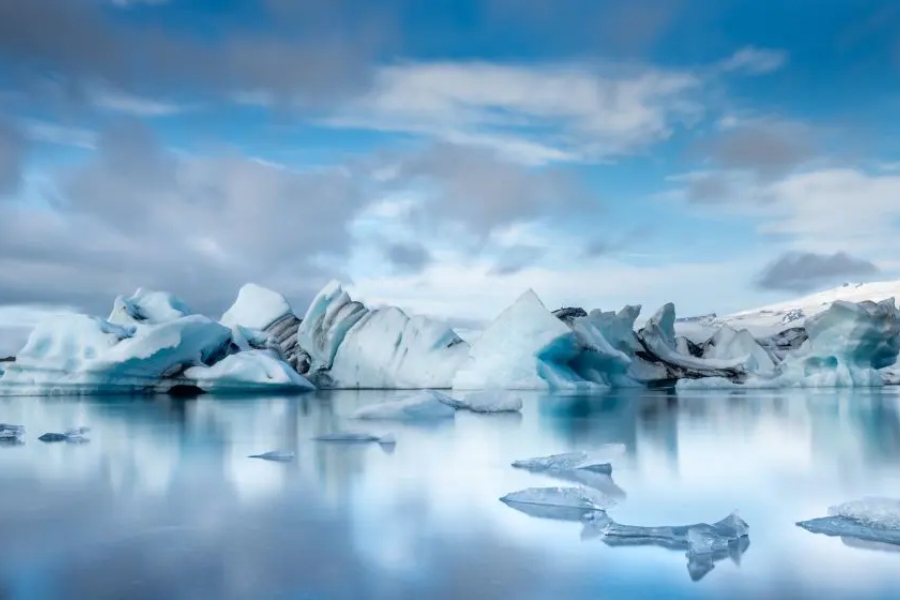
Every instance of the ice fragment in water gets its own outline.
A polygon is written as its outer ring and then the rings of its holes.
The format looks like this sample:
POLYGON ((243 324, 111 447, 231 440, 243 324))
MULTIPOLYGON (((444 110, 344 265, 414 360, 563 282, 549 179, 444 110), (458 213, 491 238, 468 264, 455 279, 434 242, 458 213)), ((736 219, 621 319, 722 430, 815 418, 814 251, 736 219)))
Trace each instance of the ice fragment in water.
POLYGON ((524 504, 559 507, 586 510, 604 510, 616 505, 616 500, 598 491, 582 487, 547 487, 543 488, 529 488, 508 494, 499 499, 509 505, 524 504))
POLYGON ((25 426, 2 423, 0 423, 0 442, 18 442, 23 438, 25 431, 25 426))
POLYGON ((317 436, 312 439, 323 442, 350 443, 367 443, 374 442, 384 445, 395 444, 396 440, 393 435, 389 434, 381 436, 367 433, 355 432, 334 432, 317 436))
POLYGON ((845 541, 852 539, 885 544, 900 545, 900 500, 885 498, 866 498, 829 507, 829 516, 796 523, 797 525, 813 533, 842 537, 845 541))
POLYGON ((690 528, 687 533, 688 553, 694 555, 703 555, 712 554, 728 550, 729 539, 722 537, 703 528, 690 528))
POLYGON ((577 469, 584 469, 607 474, 611 474, 612 468, 608 462, 602 462, 599 457, 583 451, 563 453, 546 456, 514 461, 511 466, 535 472, 550 471, 565 471, 577 469))
POLYGON ((284 451, 279 451, 271 451, 255 455, 250 455, 249 458, 254 458, 279 462, 289 462, 294 460, 295 456, 294 452, 284 451))
POLYGON ((693 534, 698 539, 702 535, 720 539, 727 543, 739 540, 748 535, 749 527, 735 512, 723 519, 713 524, 700 523, 696 524, 679 526, 656 526, 652 527, 625 525, 611 521, 606 525, 604 541, 609 545, 657 545, 674 549, 689 549, 688 532, 695 530, 693 534))
POLYGON ((351 418, 358 419, 383 420, 405 420, 409 421, 447 419, 454 418, 456 410, 446 403, 449 397, 439 392, 431 390, 424 390, 404 399, 385 402, 363 407, 356 411, 351 418))
POLYGON ((489 390, 468 393, 459 399, 447 396, 443 401, 454 408, 480 413, 519 412, 523 405, 521 398, 515 393, 497 390, 489 390))

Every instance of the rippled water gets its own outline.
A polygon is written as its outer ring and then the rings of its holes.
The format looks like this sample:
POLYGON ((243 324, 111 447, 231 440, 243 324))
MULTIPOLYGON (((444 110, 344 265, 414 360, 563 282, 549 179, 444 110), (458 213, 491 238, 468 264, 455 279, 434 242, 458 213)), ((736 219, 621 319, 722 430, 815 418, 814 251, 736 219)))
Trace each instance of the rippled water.
POLYGON ((797 521, 825 515, 828 506, 864 496, 900 497, 900 401, 896 391, 825 393, 682 394, 646 393, 581 396, 527 395, 522 415, 457 414, 455 421, 434 425, 361 422, 354 429, 396 435, 396 448, 315 443, 311 437, 349 427, 345 417, 358 407, 404 393, 348 392, 299 396, 186 400, 110 398, 0 399, 0 421, 26 425, 26 444, 0 447, 0 598, 169 598, 499 598, 895 598, 900 587, 900 553, 875 545, 815 535, 794 525, 797 521), (750 546, 694 581, 684 551, 647 546, 610 547, 579 523, 537 518, 505 506, 498 497, 523 488, 564 483, 508 466, 512 460, 572 450, 591 450, 610 443, 625 444, 626 454, 613 461, 613 480, 626 496, 609 513, 616 521, 633 525, 674 525, 717 521, 737 509, 750 526, 750 546), (89 444, 44 444, 38 435, 80 425, 92 427, 89 444), (267 463, 246 456, 276 449, 294 451, 295 462, 267 463))

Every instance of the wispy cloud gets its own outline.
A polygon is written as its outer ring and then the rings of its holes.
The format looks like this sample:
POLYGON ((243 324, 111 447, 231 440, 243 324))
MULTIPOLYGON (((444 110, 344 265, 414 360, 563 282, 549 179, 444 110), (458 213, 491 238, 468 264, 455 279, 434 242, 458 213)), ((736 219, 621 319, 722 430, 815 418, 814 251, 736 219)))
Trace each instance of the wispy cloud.
POLYGON ((91 101, 94 106, 107 110, 142 117, 155 117, 171 115, 195 109, 193 105, 177 103, 142 97, 113 89, 108 87, 97 87, 90 92, 91 101))
POLYGON ((715 67, 722 72, 742 72, 753 75, 760 75, 770 73, 778 70, 786 64, 788 59, 787 53, 781 50, 760 48, 749 46, 739 50, 729 57, 719 62, 715 67))

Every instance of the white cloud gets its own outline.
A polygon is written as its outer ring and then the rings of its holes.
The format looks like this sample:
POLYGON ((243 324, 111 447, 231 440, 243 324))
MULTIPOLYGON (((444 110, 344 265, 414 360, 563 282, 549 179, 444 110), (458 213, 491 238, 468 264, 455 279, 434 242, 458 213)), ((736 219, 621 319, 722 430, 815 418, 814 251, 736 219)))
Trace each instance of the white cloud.
POLYGON ((134 6, 143 5, 161 5, 166 4, 171 0, 110 0, 110 3, 116 6, 124 8, 129 8, 134 6))
POLYGON ((36 119, 21 119, 19 122, 29 138, 36 141, 72 146, 87 149, 95 149, 97 134, 87 129, 62 125, 36 119))
POLYGON ((759 75, 773 72, 784 66, 787 61, 787 54, 780 50, 758 48, 751 46, 740 49, 730 57, 718 63, 717 70, 724 72, 742 72, 753 75, 759 75))
POLYGON ((382 68, 371 92, 340 108, 328 123, 334 126, 409 132, 429 135, 452 142, 491 146, 509 157, 532 165, 556 161, 591 160, 626 153, 668 137, 678 124, 694 121, 701 109, 689 96, 702 82, 689 72, 659 70, 642 67, 618 67, 596 68, 583 65, 556 65, 532 66, 478 62, 448 63, 412 63, 382 68))
POLYGON ((97 87, 90 93, 92 103, 95 107, 117 112, 144 117, 167 116, 191 110, 191 106, 179 104, 141 97, 104 87, 97 87))

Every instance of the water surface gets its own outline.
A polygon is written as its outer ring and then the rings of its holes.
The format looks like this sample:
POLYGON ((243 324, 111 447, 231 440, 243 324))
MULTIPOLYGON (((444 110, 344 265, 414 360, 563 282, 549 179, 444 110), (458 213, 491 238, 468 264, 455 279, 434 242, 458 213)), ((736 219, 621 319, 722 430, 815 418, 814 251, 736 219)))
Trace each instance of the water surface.
POLYGON ((0 400, 0 421, 26 425, 26 444, 0 448, 0 599, 104 598, 310 598, 321 599, 467 598, 895 598, 900 587, 900 554, 891 547, 814 535, 794 525, 797 521, 825 515, 829 505, 865 496, 900 497, 900 397, 895 389, 868 392, 714 393, 674 394, 643 392, 587 396, 526 395, 522 414, 482 415, 460 412, 452 421, 434 425, 347 421, 357 407, 405 394, 392 392, 332 392, 290 397, 203 398, 196 400, 129 398, 21 398, 0 400), (716 562, 711 572, 690 575, 684 551, 645 546, 609 547, 579 523, 537 518, 505 506, 497 498, 522 488, 566 484, 508 466, 513 460, 566 451, 596 449, 611 443, 624 444, 626 454, 613 462, 613 480, 626 497, 608 513, 617 521, 633 525, 674 525, 717 521, 737 509, 750 526, 750 543, 743 554, 716 562), (312 437, 346 428, 395 435, 396 448, 314 442, 312 437), (37 436, 79 425, 92 427, 90 444, 43 444, 37 436), (274 449, 294 451, 294 463, 271 463, 246 457, 274 449))

